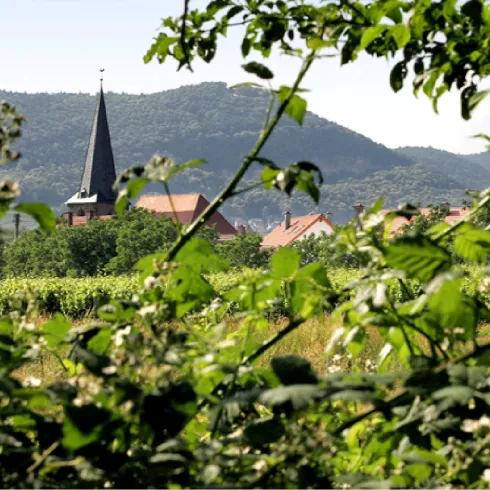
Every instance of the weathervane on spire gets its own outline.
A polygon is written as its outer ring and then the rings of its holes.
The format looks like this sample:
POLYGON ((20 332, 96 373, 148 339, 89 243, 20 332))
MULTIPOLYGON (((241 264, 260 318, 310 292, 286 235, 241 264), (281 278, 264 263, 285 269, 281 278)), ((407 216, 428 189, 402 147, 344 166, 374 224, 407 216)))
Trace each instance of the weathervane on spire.
POLYGON ((103 73, 105 70, 106 69, 101 69, 99 70, 101 73, 101 77, 100 82, 101 80, 101 86, 103 82, 103 73))

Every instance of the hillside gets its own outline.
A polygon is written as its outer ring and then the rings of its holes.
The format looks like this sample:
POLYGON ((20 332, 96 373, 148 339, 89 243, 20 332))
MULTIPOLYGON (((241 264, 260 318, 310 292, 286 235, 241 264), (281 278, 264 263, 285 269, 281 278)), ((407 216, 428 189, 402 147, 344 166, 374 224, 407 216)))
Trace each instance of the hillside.
MULTIPOLYGON (((170 154, 179 161, 203 157, 210 163, 181 177, 170 186, 173 192, 202 192, 209 198, 215 194, 251 146, 262 126, 267 98, 262 92, 252 89, 230 89, 223 83, 205 83, 148 95, 105 94, 116 165, 118 172, 132 165, 145 163, 154 153, 170 154)), ((352 203, 359 200, 371 202, 381 194, 387 197, 386 204, 391 206, 409 199, 426 203, 445 198, 460 202, 469 183, 450 171, 451 164, 441 167, 424 160, 423 165, 413 166, 420 158, 403 151, 395 152, 361 135, 308 112, 302 129, 289 119, 284 119, 261 155, 283 166, 300 159, 312 161, 322 168, 326 181, 319 209, 333 211, 336 220, 350 217, 352 203)), ((85 94, 26 94, 0 91, 0 99, 7 99, 29 118, 19 148, 23 153, 23 159, 13 167, 2 169, 1 176, 9 175, 22 181, 23 199, 48 202, 61 212, 63 202, 75 192, 81 175, 96 97, 85 94)), ((257 190, 252 194, 237 198, 224 209, 228 217, 266 217, 276 220, 287 207, 298 213, 307 213, 313 210, 312 202, 303 195, 295 195, 291 201, 279 194, 257 190)), ((255 178, 260 168, 256 168, 248 177, 255 178)))
POLYGON ((486 167, 466 157, 466 155, 458 155, 445 151, 432 148, 408 147, 404 147, 396 150, 399 153, 435 171, 449 176, 461 184, 464 188, 479 189, 486 185, 490 187, 490 164, 486 167))
POLYGON ((464 156, 465 158, 473 162, 478 164, 483 167, 490 170, 490 152, 483 152, 481 153, 465 155, 464 156))

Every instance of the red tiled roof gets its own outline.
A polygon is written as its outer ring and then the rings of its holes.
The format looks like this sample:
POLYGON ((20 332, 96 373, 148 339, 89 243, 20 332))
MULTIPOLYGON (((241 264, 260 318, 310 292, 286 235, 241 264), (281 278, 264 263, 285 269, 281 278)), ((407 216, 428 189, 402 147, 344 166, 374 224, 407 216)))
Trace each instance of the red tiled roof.
POLYGON ((323 221, 329 225, 333 230, 334 226, 330 221, 321 214, 314 214, 310 215, 297 217, 291 217, 291 223, 288 229, 285 229, 284 221, 279 225, 270 233, 263 238, 262 247, 274 247, 285 246, 293 242, 306 232, 312 225, 319 221, 323 221))
MULTIPOLYGON (((452 208, 451 207, 446 217, 445 215, 444 221, 449 224, 459 220, 469 213, 470 208, 460 208, 452 208)), ((406 218, 402 217, 396 217, 393 221, 391 227, 391 233, 394 234, 400 230, 403 226, 408 224, 417 217, 414 217, 410 220, 406 218)), ((432 208, 419 208, 420 213, 426 216, 430 214, 433 210, 432 208)), ((387 209, 389 210, 383 210, 383 214, 387 214, 396 210, 387 209)))
MULTIPOLYGON (((190 224, 205 210, 209 203, 202 195, 197 194, 172 194, 170 199, 168 195, 144 195, 140 197, 135 206, 153 211, 158 215, 165 214, 173 219, 176 217, 178 221, 184 224, 190 224)), ((236 235, 237 231, 219 212, 215 212, 211 217, 206 224, 209 226, 215 225, 216 232, 221 235, 236 235)))

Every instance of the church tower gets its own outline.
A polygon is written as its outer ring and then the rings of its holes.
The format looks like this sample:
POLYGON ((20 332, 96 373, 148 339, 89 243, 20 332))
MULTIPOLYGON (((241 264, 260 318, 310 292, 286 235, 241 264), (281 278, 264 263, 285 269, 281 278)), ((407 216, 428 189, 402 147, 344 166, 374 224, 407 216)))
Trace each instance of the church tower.
POLYGON ((75 224, 74 221, 85 221, 97 216, 106 216, 114 214, 114 205, 118 194, 112 188, 116 180, 116 175, 105 102, 101 77, 101 86, 94 117, 86 157, 85 164, 79 189, 76 194, 65 203, 69 209, 65 215, 69 224, 75 224))

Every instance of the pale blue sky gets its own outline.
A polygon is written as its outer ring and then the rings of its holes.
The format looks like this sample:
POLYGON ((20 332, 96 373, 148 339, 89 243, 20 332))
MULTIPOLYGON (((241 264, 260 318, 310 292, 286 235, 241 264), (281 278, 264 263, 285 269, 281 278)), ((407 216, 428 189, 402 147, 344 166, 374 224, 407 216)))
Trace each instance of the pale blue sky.
MULTIPOLYGON (((194 63, 194 74, 183 70, 177 73, 173 62, 160 65, 155 61, 146 66, 141 59, 157 33, 161 18, 180 13, 183 0, 0 0, 0 89, 33 92, 95 92, 98 88, 99 68, 105 67, 105 90, 132 93, 151 93, 205 81, 223 81, 231 84, 251 79, 241 68, 239 31, 222 40, 218 56, 212 64, 194 63)), ((457 94, 450 95, 441 101, 439 117, 433 113, 429 101, 424 97, 414 98, 409 87, 394 95, 389 86, 389 64, 383 59, 364 58, 351 65, 341 68, 338 59, 320 60, 305 80, 304 87, 311 90, 307 97, 312 112, 363 134, 390 147, 405 146, 430 146, 459 153, 482 152, 485 144, 470 137, 475 133, 490 132, 490 100, 482 104, 470 123, 460 119, 457 94)), ((276 83, 288 83, 293 80, 298 62, 288 57, 275 56, 266 62, 276 75, 276 83)), ((191 0, 194 6, 206 4, 207 0, 191 0)))

